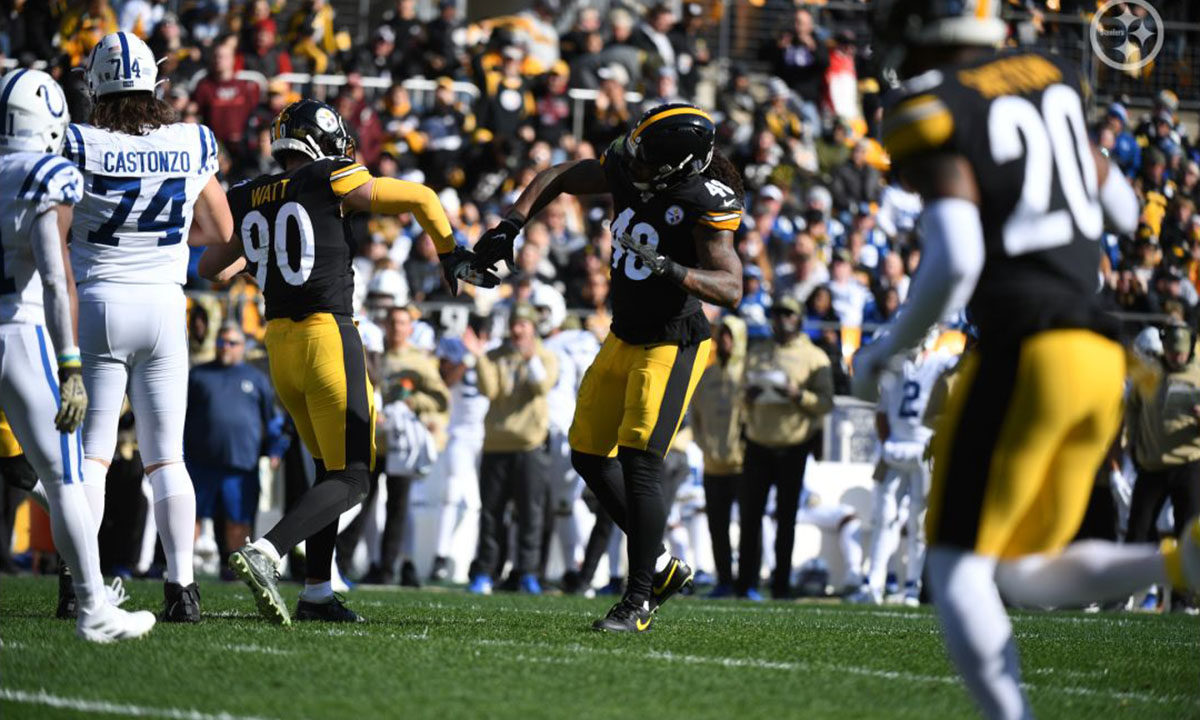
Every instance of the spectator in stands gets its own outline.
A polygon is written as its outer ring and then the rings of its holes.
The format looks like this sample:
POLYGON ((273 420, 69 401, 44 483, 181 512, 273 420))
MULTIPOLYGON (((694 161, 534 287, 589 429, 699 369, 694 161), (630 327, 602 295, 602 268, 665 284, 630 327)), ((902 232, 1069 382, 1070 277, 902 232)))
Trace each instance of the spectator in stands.
POLYGON ((751 91, 750 77, 743 67, 736 65, 730 68, 727 86, 717 95, 717 109, 724 117, 721 123, 719 137, 735 147, 745 146, 750 141, 757 103, 751 91))
POLYGON ((734 594, 730 529, 732 504, 742 498, 744 491, 742 475, 744 450, 743 427, 744 407, 743 403, 746 344, 746 329, 744 323, 735 315, 725 315, 714 328, 714 345, 716 361, 705 370, 694 392, 689 416, 696 441, 704 453, 704 478, 705 506, 713 552, 717 584, 709 597, 726 597, 734 594))
POLYGON ((413 302, 422 302, 439 294, 442 290, 443 285, 441 265, 437 257, 436 248, 427 234, 421 233, 413 243, 412 252, 404 266, 413 302))
POLYGON ((240 80, 235 77, 235 57, 236 37, 228 34, 216 42, 208 74, 200 80, 191 96, 204 123, 210 127, 227 152, 239 163, 248 159, 248 151, 246 133, 248 122, 260 99, 259 86, 248 80, 240 80))
POLYGON ((675 69, 676 63, 675 49, 668 35, 675 21, 674 14, 664 3, 657 3, 648 10, 642 22, 638 24, 633 37, 633 44, 646 52, 646 63, 654 69, 665 68, 675 69))
MULTIPOLYGON (((385 404, 402 401, 434 436, 439 447, 444 445, 444 436, 450 397, 449 391, 440 374, 438 361, 431 352, 411 343, 416 312, 412 306, 392 307, 388 312, 385 323, 385 348, 381 362, 381 389, 385 404)), ((381 584, 394 584, 398 577, 402 586, 419 586, 419 579, 411 558, 402 553, 408 517, 410 489, 415 477, 389 473, 386 478, 387 487, 386 522, 381 541, 381 563, 376 580, 381 584)))
POLYGON ((335 10, 326 0, 305 0, 289 19, 286 36, 292 58, 307 72, 318 74, 327 72, 330 67, 331 58, 339 50, 334 24, 335 10))
POLYGON ((158 23, 162 20, 166 13, 166 0, 125 0, 120 9, 119 26, 122 31, 133 33, 144 40, 150 37, 158 23))
POLYGON ((814 143, 818 162, 818 170, 824 182, 831 182, 833 170, 846 163, 850 158, 850 143, 849 138, 851 130, 849 123, 845 119, 838 117, 827 131, 814 143))
POLYGON ((878 170, 867 162, 868 144, 864 139, 855 144, 848 160, 833 170, 831 190, 834 200, 834 208, 840 211, 847 211, 862 203, 877 203, 880 197, 881 185, 881 178, 878 170))
POLYGON ((574 24, 570 30, 561 36, 559 45, 560 49, 560 60, 570 63, 578 57, 588 54, 589 36, 593 34, 600 34, 602 29, 601 17, 598 9, 590 6, 584 6, 577 10, 574 24))
POLYGON ((806 302, 815 289, 826 284, 829 279, 828 267, 818 258, 816 245, 811 235, 806 232, 797 234, 787 260, 776 267, 776 293, 785 294, 795 298, 802 303, 806 302))
POLYGON ((227 322, 221 326, 216 345, 216 359, 191 369, 188 384, 188 408, 184 436, 188 470, 196 489, 196 514, 198 520, 225 517, 224 551, 239 548, 252 533, 259 499, 259 458, 268 456, 272 470, 278 468, 289 441, 283 434, 283 417, 277 408, 269 379, 263 372, 245 363, 245 337, 237 323, 227 322))
POLYGON ((495 143, 501 143, 523 155, 525 145, 534 141, 533 121, 535 117, 536 103, 521 70, 525 54, 519 46, 509 45, 502 49, 502 63, 499 70, 486 72, 476 115, 480 126, 489 131, 495 143))
MULTIPOLYGON (((438 79, 433 104, 421 115, 417 129, 423 148, 420 152, 420 166, 426 177, 426 181, 434 186, 451 186, 460 187, 464 184, 467 140, 476 129, 475 116, 457 102, 451 78, 443 77, 438 79)), ((402 138, 408 134, 402 132, 407 122, 398 118, 391 120, 402 138)), ((396 113, 398 108, 394 105, 391 112, 396 113)))
POLYGON ((94 47, 104 36, 119 30, 117 19, 114 11, 108 0, 87 0, 78 4, 77 8, 63 15, 59 28, 59 34, 62 52, 66 53, 71 64, 77 66, 85 62, 94 47))
POLYGON ((891 252, 883 257, 876 283, 877 290, 881 292, 895 290, 901 303, 906 299, 910 281, 905 271, 903 260, 899 252, 891 252))
POLYGON ((792 110, 789 104, 792 96, 790 89, 784 81, 778 78, 771 78, 768 82, 768 101, 758 109, 755 120, 756 130, 767 130, 782 143, 804 138, 804 124, 799 114, 792 110))
POLYGON ((737 315, 744 322, 746 339, 751 342, 765 341, 770 338, 771 328, 768 316, 772 303, 770 292, 765 286, 763 272, 756 264, 743 263, 743 298, 737 308, 737 315))
POLYGON ((291 73, 293 69, 290 56, 278 43, 276 24, 274 18, 266 18, 255 25, 253 34, 253 45, 237 54, 235 65, 236 71, 247 70, 260 73, 269 79, 284 73, 291 73))
POLYGON ((557 61, 546 74, 542 76, 540 85, 535 93, 537 116, 535 134, 538 139, 557 146, 570 131, 571 101, 567 93, 569 85, 569 68, 566 62, 557 61))
POLYGON ((454 76, 463 65, 462 56, 463 50, 456 35, 462 27, 458 14, 457 0, 437 0, 438 16, 425 26, 425 64, 427 72, 430 76, 454 76))
POLYGON ((780 78, 799 96, 806 121, 814 127, 819 126, 819 115, 816 104, 820 101, 825 71, 829 63, 829 53, 825 43, 818 38, 816 26, 811 11, 803 7, 795 10, 792 27, 782 33, 773 41, 767 41, 760 50, 760 58, 770 63, 772 74, 780 78))
POLYGON ((651 88, 650 96, 644 102, 645 107, 652 107, 672 103, 685 102, 684 98, 680 97, 677 91, 677 75, 675 69, 669 66, 661 66, 655 73, 654 81, 651 88))
POLYGON ((738 595, 757 600, 761 563, 761 524, 770 488, 775 487, 776 520, 775 569, 770 587, 775 599, 789 599, 795 522, 807 459, 815 450, 823 416, 832 409, 834 388, 829 359, 801 331, 801 307, 794 298, 784 296, 771 310, 772 339, 751 348, 747 360, 745 385, 746 421, 746 444, 743 470, 745 490, 741 503, 738 595))
POLYGON ((700 76, 700 68, 708 65, 711 55, 706 41, 702 34, 705 25, 704 12, 700 2, 685 2, 682 9, 682 19, 671 30, 668 36, 675 53, 675 69, 678 75, 678 85, 680 93, 686 98, 695 98, 700 76))
POLYGON ((366 98, 360 75, 355 73, 348 76, 346 85, 337 96, 332 104, 339 115, 343 118, 356 140, 356 149, 359 157, 364 164, 372 168, 376 167, 381 153, 384 140, 384 130, 376 106, 366 98))
POLYGON ((513 308, 509 323, 510 338, 495 350, 476 356, 479 390, 491 403, 485 418, 485 432, 480 477, 481 514, 478 550, 473 564, 471 592, 491 593, 493 580, 501 569, 500 549, 509 533, 504 523, 505 508, 513 501, 518 546, 513 549, 514 569, 521 591, 539 595, 541 590, 536 573, 540 564, 546 483, 545 473, 548 459, 544 448, 549 430, 549 409, 545 398, 557 380, 558 370, 556 354, 542 346, 536 332, 537 312, 530 304, 520 304, 513 308))
POLYGON ((828 286, 832 296, 832 305, 840 323, 855 328, 861 325, 863 310, 871 293, 855 275, 850 252, 844 248, 838 248, 834 253, 830 271, 831 279, 828 286))
POLYGON ((391 80, 397 56, 395 31, 388 25, 382 25, 375 30, 369 46, 359 49, 345 66, 346 71, 387 80, 391 80))
POLYGON ((421 74, 422 68, 422 54, 425 43, 425 29, 418 16, 416 0, 396 0, 394 8, 384 13, 381 23, 392 30, 396 46, 394 76, 398 78, 406 78, 421 74))
POLYGON ((599 94, 594 104, 593 112, 589 114, 585 126, 585 137, 595 148, 606 148, 612 141, 625 132, 636 117, 637 108, 627 105, 626 92, 630 77, 625 67, 617 62, 598 69, 597 74, 600 81, 599 94))
POLYGON ((1113 134, 1113 146, 1111 156, 1127 177, 1133 177, 1141 166, 1142 158, 1142 152, 1141 147, 1128 129, 1129 125, 1128 111, 1121 103, 1114 102, 1109 107, 1106 114, 1106 125, 1113 134))

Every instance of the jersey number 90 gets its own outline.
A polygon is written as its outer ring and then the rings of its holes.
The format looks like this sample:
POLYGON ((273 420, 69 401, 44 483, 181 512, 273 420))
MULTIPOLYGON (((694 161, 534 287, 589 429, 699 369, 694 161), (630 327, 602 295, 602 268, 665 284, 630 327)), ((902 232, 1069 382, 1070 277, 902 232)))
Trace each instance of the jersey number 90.
POLYGON ((245 255, 248 261, 255 264, 255 279, 260 289, 265 289, 268 275, 268 266, 272 253, 283 280, 289 285, 301 286, 308 280, 315 262, 314 232, 310 217, 304 207, 295 202, 287 202, 280 207, 275 216, 273 226, 260 211, 255 210, 244 216, 240 229, 245 255), (295 246, 299 253, 298 262, 292 260, 288 233, 290 225, 294 225, 298 232, 298 242, 295 246))

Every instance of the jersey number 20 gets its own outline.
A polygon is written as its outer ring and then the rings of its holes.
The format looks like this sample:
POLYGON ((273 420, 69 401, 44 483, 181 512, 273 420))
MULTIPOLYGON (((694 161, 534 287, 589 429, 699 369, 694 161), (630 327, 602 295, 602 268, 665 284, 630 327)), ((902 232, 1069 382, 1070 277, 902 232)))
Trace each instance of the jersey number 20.
POLYGON ((988 123, 991 154, 997 165, 1024 158, 1024 178, 1019 201, 1002 229, 1005 252, 1011 257, 1067 245, 1074 239, 1074 226, 1089 240, 1098 240, 1103 228, 1103 216, 1098 200, 1098 182, 1078 93, 1068 86, 1056 83, 1043 92, 1040 112, 1034 104, 1023 97, 1003 96, 991 104, 988 123), (1052 183, 1056 174, 1067 206, 1051 211, 1052 183))
POLYGON ((304 207, 295 202, 287 202, 281 206, 275 216, 273 228, 261 211, 255 210, 243 217, 240 229, 245 255, 248 261, 255 264, 255 277, 260 290, 266 287, 271 250, 273 245, 275 261, 283 279, 287 284, 295 286, 303 285, 311 274, 315 260, 314 233, 310 217, 304 207), (299 238, 298 246, 299 254, 298 262, 294 262, 289 254, 288 231, 292 222, 297 227, 299 238))

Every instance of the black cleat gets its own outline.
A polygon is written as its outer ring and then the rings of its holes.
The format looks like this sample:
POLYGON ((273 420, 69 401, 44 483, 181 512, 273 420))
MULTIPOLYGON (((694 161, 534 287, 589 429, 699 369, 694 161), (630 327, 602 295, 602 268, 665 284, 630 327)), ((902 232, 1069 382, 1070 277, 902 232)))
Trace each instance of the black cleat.
POLYGON ((291 619, 287 608, 278 589, 279 574, 277 566, 266 554, 251 545, 247 544, 230 555, 229 566, 247 585, 260 612, 266 619, 277 624, 290 625, 291 619))
POLYGON ((404 587, 419 588, 422 586, 420 579, 415 566, 410 560, 405 560, 402 565, 400 573, 400 580, 399 584, 404 587))
POLYGON ((77 619, 77 600, 73 584, 73 577, 65 562, 60 557, 58 565, 58 602, 55 616, 59 619, 77 619))
POLYGON ((663 571, 655 574, 652 579, 651 594, 649 601, 650 612, 653 613, 675 594, 692 585, 695 573, 692 568, 682 560, 676 557, 672 557, 663 571))
POLYGON ((611 608, 605 617, 594 622, 592 628, 597 631, 642 633, 650 630, 653 617, 652 612, 644 605, 638 605, 627 598, 623 598, 611 608))
POLYGON ((198 587, 194 582, 186 586, 167 581, 164 585, 164 611, 161 617, 162 622, 185 623, 197 623, 201 621, 200 598, 198 587))
POLYGON ((430 583, 445 583, 451 581, 451 572, 448 558, 441 556, 437 556, 434 560, 429 578, 430 583))
POLYGON ((314 621, 348 623, 360 623, 367 622, 364 618, 345 606, 343 597, 336 592, 328 602, 310 602, 300 598, 297 605, 295 615, 296 621, 314 621))

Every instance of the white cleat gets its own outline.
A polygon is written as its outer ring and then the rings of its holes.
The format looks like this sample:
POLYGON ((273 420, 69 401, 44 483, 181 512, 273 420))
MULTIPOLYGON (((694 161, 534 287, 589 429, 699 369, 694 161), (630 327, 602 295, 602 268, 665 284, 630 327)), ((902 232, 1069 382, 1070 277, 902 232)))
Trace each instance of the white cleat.
POLYGON ((149 632, 156 623, 155 615, 148 611, 128 612, 107 603, 102 603, 96 611, 88 613, 80 612, 76 632, 77 636, 87 641, 104 644, 141 637, 149 632))
POLYGON ((860 590, 846 597, 846 602, 850 604, 869 605, 877 606, 883 603, 882 595, 866 586, 863 586, 860 590))

